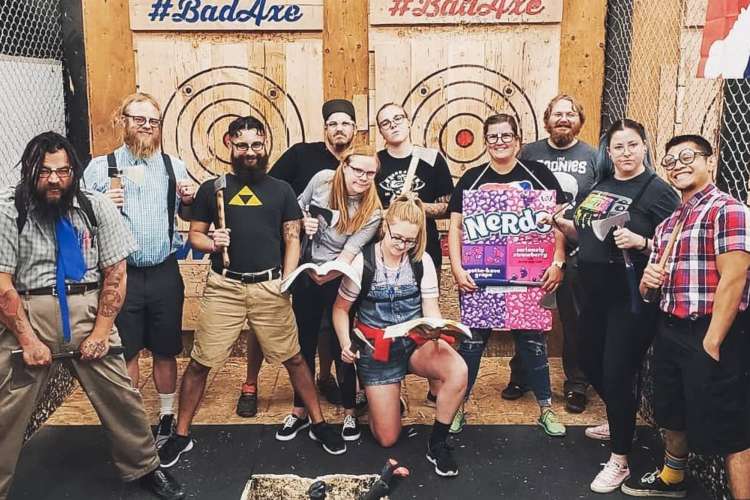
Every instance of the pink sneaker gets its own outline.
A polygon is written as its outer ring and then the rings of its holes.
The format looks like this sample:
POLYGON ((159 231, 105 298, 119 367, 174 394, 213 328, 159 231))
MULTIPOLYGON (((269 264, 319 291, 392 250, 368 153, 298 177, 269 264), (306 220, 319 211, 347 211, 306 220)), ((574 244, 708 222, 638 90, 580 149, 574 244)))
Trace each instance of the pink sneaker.
POLYGON ((610 439, 610 427, 608 422, 597 426, 589 427, 585 428, 585 435, 590 438, 598 440, 609 441, 610 439))
POLYGON ((613 460, 609 460, 593 480, 590 486, 591 490, 597 493, 609 493, 620 488, 623 482, 630 478, 630 474, 628 465, 623 466, 613 460))

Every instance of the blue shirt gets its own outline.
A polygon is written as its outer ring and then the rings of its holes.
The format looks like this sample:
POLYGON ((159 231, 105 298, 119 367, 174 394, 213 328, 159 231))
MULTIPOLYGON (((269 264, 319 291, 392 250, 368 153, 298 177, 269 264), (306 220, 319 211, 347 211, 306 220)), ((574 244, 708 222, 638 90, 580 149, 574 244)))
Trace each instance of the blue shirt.
MULTIPOLYGON (((167 214, 168 175, 160 150, 147 159, 136 159, 124 144, 114 151, 117 165, 122 174, 122 182, 125 192, 125 200, 122 212, 126 225, 134 236, 139 248, 127 257, 127 263, 132 266, 141 267, 153 266, 162 263, 183 244, 182 238, 176 229, 170 245, 168 236, 169 228, 169 217, 175 217, 179 208, 180 200, 176 192, 170 194, 175 196, 175 213, 167 214)), ((106 193, 110 186, 107 159, 106 155, 93 158, 85 170, 83 178, 86 188, 106 193)), ((188 176, 184 162, 170 155, 176 181, 187 180, 188 176)))

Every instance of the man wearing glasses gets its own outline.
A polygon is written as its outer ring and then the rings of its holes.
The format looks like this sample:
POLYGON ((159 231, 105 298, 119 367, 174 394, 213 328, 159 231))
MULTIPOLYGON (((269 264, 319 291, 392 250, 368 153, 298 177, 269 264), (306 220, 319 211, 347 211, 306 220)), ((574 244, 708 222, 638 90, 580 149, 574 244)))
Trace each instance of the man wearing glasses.
MULTIPOLYGON (((518 158, 522 160, 544 163, 555 176, 572 203, 582 201, 600 177, 596 168, 596 150, 588 144, 579 140, 578 136, 585 121, 584 109, 572 96, 561 94, 551 100, 544 113, 544 126, 550 137, 523 146, 518 158)), ((577 339, 578 317, 581 301, 580 296, 576 291, 579 286, 577 270, 576 245, 566 240, 567 267, 564 279, 557 292, 557 302, 563 330, 563 349, 562 358, 565 377, 564 388, 566 411, 579 414, 585 410, 587 402, 586 391, 588 384, 579 366, 577 352, 579 343, 577 339)), ((503 399, 512 400, 520 398, 528 389, 518 355, 514 355, 510 362, 511 380, 501 394, 503 399)), ((566 210, 566 219, 572 219, 572 210, 566 210)))
POLYGON ((133 387, 139 387, 139 353, 144 347, 153 353, 153 377, 160 401, 160 416, 156 437, 157 447, 161 446, 171 434, 174 424, 174 406, 176 391, 176 355, 182 351, 182 312, 184 296, 184 286, 175 254, 184 242, 175 228, 175 215, 188 219, 187 208, 192 202, 194 190, 183 162, 160 151, 161 129, 160 108, 155 99, 148 94, 137 93, 126 97, 114 115, 114 124, 122 134, 123 144, 111 154, 94 158, 85 170, 84 181, 87 188, 106 193, 119 209, 127 226, 136 239, 138 249, 127 257, 128 288, 124 306, 115 320, 126 350, 125 356, 133 387))
POLYGON ((643 274, 640 289, 643 296, 659 304, 660 313, 654 345, 654 413, 657 424, 665 430, 665 455, 663 467, 638 479, 634 477, 621 486, 624 493, 635 496, 685 497, 686 493, 684 475, 689 451, 705 455, 723 455, 733 498, 750 498, 750 419, 748 413, 748 387, 750 383, 750 334, 746 321, 750 299, 750 211, 739 201, 718 189, 711 180, 715 164, 712 147, 705 138, 695 135, 684 135, 672 138, 666 145, 666 155, 661 163, 671 184, 680 192, 682 201, 673 214, 657 226, 653 241, 644 243, 653 247, 649 264, 643 274), (668 244, 675 233, 675 245, 668 244))
MULTIPOLYGON (((289 148, 274 164, 269 172, 270 176, 289 182, 297 196, 301 194, 315 174, 323 170, 336 170, 345 152, 351 147, 356 129, 354 105, 349 101, 342 99, 332 99, 322 105, 322 114, 324 122, 324 142, 298 143, 289 148)), ((237 405, 237 415, 244 417, 254 417, 257 411, 257 380, 262 361, 258 354, 257 344, 251 334, 248 338, 248 363, 247 374, 237 405)), ((319 351, 320 361, 319 366, 320 372, 317 384, 321 392, 331 404, 341 404, 341 394, 335 379, 331 374, 332 359, 329 347, 329 339, 333 328, 324 321, 321 326, 320 345, 319 351)))

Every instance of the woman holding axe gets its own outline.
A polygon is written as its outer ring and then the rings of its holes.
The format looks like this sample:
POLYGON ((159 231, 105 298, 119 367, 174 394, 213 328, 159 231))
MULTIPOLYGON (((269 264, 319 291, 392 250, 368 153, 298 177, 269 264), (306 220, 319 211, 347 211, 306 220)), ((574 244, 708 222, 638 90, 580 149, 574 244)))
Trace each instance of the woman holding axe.
POLYGON ((669 185, 644 165, 647 147, 644 126, 632 120, 623 119, 612 125, 606 135, 609 155, 614 165, 614 176, 600 181, 576 208, 573 222, 557 216, 554 222, 570 237, 577 237, 579 245, 579 269, 585 298, 580 321, 582 347, 580 352, 582 368, 594 388, 606 404, 608 423, 587 430, 587 435, 611 440, 611 457, 591 483, 591 489, 601 494, 616 490, 630 475, 627 456, 632 446, 638 400, 635 387, 643 358, 653 339, 656 308, 640 299, 637 287, 651 251, 651 240, 656 226, 674 211, 678 204, 678 197, 669 185))

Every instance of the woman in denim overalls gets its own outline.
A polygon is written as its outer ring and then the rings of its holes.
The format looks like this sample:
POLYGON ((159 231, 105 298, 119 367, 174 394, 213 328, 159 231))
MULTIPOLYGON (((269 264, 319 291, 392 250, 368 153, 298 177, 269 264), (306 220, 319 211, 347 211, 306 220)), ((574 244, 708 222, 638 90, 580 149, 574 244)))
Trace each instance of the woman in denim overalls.
POLYGON ((427 459, 434 464, 436 473, 442 476, 456 476, 458 468, 446 440, 453 415, 462 401, 467 382, 467 369, 462 357, 435 331, 418 331, 392 340, 382 339, 385 327, 421 317, 441 317, 438 301, 439 292, 434 264, 424 250, 426 242, 425 213, 421 201, 411 193, 395 199, 386 212, 380 232, 381 239, 355 258, 353 265, 361 273, 365 264, 365 254, 374 257, 372 285, 359 302, 360 285, 347 278, 343 280, 333 310, 333 325, 342 348, 342 360, 356 365, 368 399, 370 428, 377 442, 385 447, 394 446, 401 432, 400 383, 408 372, 427 378, 433 392, 437 397, 436 417, 427 452, 427 459), (355 327, 363 333, 370 343, 354 354, 350 339, 350 311, 354 302, 359 304, 356 313, 355 327), (421 260, 422 271, 421 283, 416 283, 415 272, 421 260))

